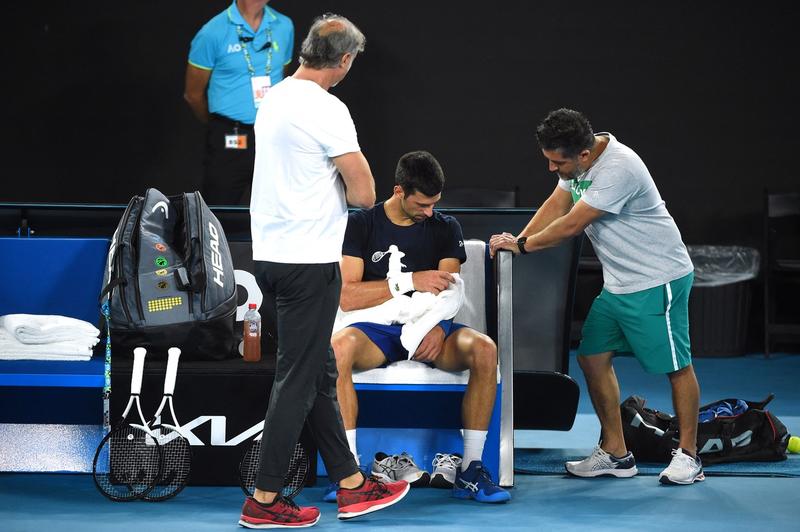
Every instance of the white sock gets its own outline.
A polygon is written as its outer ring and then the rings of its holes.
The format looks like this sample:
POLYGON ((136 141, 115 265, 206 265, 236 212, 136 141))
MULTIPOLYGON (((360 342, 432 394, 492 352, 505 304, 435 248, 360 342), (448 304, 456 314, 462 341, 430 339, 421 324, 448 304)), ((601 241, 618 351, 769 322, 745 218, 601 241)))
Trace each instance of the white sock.
POLYGON ((348 441, 349 447, 355 459, 357 464, 360 465, 359 456, 357 452, 356 439, 356 429, 346 430, 346 436, 348 441))
POLYGON ((466 470, 471 462, 482 460, 482 457, 484 446, 488 431, 484 431, 464 429, 462 430, 464 447, 463 461, 461 467, 462 471, 466 470))

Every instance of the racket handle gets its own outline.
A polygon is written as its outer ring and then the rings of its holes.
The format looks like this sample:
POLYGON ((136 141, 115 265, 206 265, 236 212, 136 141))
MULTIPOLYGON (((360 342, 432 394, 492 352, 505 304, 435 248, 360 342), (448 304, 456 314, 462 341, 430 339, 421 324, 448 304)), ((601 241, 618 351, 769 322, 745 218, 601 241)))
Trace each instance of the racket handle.
POLYGON ((140 394, 141 390, 143 372, 146 353, 146 349, 142 347, 138 347, 134 349, 134 361, 131 382, 131 394, 140 394))
POLYGON ((176 347, 172 347, 168 349, 168 359, 164 387, 164 395, 173 395, 175 385, 179 360, 182 351, 176 347))

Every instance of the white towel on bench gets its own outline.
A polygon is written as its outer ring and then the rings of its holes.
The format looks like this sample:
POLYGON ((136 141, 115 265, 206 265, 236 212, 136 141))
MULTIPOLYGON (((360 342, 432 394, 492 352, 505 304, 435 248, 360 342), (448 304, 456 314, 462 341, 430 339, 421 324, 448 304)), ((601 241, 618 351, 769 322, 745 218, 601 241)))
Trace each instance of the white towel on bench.
POLYGON ((401 343, 409 353, 409 358, 414 354, 425 335, 439 322, 453 318, 458 312, 464 301, 464 282, 459 274, 454 274, 455 282, 437 295, 427 292, 415 292, 410 296, 399 296, 373 307, 346 312, 338 309, 333 331, 334 333, 354 323, 367 322, 385 325, 402 324, 401 343))
POLYGON ((0 328, 4 329, 20 342, 24 344, 48 344, 56 342, 79 342, 94 345, 98 342, 90 343, 99 337, 100 331, 93 325, 85 321, 65 316, 54 315, 9 314, 0 317, 0 328))
POLYGON ((19 341, 4 328, 0 328, 0 359, 9 360, 89 360, 92 356, 92 347, 100 340, 96 339, 61 342, 53 342, 46 344, 25 344, 19 341))

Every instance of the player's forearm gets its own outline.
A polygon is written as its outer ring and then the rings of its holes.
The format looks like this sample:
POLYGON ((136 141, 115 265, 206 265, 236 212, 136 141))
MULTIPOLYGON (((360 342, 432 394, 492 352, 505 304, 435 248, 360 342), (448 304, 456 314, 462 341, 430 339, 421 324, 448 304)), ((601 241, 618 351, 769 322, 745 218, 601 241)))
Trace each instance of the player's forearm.
POLYGON ((387 280, 377 280, 375 281, 366 281, 343 284, 340 300, 340 306, 343 311, 349 311, 362 309, 376 306, 392 298, 387 280))
POLYGON ((566 216, 562 216, 555 220, 543 229, 528 237, 525 246, 526 252, 531 252, 556 246, 568 239, 579 235, 585 227, 566 216))
POLYGON ((556 220, 569 212, 569 205, 561 205, 551 197, 540 207, 527 225, 517 236, 532 236, 542 231, 552 224, 556 220))

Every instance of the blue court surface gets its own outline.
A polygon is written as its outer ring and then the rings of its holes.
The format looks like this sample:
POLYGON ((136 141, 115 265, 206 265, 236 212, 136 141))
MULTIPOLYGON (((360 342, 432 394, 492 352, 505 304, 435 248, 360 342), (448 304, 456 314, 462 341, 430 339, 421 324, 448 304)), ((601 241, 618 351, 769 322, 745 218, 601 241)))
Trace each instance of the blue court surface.
MULTIPOLYGON (((351 521, 337 521, 335 504, 321 503, 323 478, 317 487, 307 489, 297 498, 298 503, 320 505, 323 515, 315 529, 340 530, 429 529, 455 531, 502 529, 513 530, 673 530, 709 531, 800 530, 800 476, 787 476, 799 470, 800 455, 791 455, 787 461, 769 465, 769 470, 753 474, 754 467, 743 467, 740 475, 709 475, 705 482, 691 486, 663 487, 651 473, 628 479, 573 479, 556 470, 549 474, 516 475, 510 504, 488 505, 452 499, 448 491, 428 488, 413 489, 404 501, 389 509, 351 521)), ((54 530, 61 532, 158 530, 163 531, 231 531, 240 529, 236 523, 243 496, 239 488, 189 487, 172 500, 159 503, 112 503, 96 492, 90 474, 1 474, 0 479, 0 530, 7 532, 54 530)), ((720 359, 697 359, 695 363, 702 389, 702 403, 730 397, 760 399, 773 392, 776 397, 770 408, 794 434, 800 434, 800 391, 795 384, 800 373, 800 355, 777 354, 768 359, 758 355, 720 359)), ((576 424, 570 432, 516 431, 515 448, 541 450, 520 452, 519 456, 539 452, 550 454, 567 450, 589 450, 597 439, 597 425, 583 389, 576 424)), ((644 375, 633 358, 618 358, 615 363, 624 398, 633 393, 647 397, 649 406, 672 412, 666 378, 644 375)), ((585 388, 582 377, 575 374, 581 388, 585 388)), ((533 408, 544 408, 548 405, 529 405, 533 408)))

